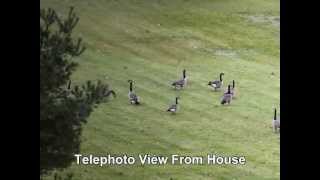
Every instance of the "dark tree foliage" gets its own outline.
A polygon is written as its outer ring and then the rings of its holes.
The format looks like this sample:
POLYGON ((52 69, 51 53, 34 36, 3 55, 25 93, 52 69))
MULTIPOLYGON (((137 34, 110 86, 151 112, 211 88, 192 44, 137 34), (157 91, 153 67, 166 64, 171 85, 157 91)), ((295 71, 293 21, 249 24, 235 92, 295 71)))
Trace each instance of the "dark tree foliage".
POLYGON ((64 19, 60 18, 53 9, 40 9, 40 176, 54 169, 66 168, 74 159, 74 154, 79 152, 82 125, 87 122, 88 117, 96 105, 108 99, 111 94, 115 96, 114 91, 110 90, 108 86, 100 81, 93 83, 90 81, 82 85, 74 85, 71 83, 70 76, 78 64, 71 58, 78 56, 84 52, 85 48, 83 47, 81 39, 74 40, 71 35, 74 28, 79 20, 71 7, 68 16, 64 19))

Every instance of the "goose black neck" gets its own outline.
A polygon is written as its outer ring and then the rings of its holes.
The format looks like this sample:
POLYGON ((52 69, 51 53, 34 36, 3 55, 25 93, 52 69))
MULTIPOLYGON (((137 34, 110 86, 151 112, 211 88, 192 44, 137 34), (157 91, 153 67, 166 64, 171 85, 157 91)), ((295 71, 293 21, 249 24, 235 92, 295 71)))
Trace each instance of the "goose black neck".
POLYGON ((235 81, 233 79, 233 82, 232 87, 235 88, 235 81))
POLYGON ((178 98, 176 98, 176 104, 178 104, 178 98))
POLYGON ((186 78, 186 70, 183 70, 183 78, 186 78))
POLYGON ((132 90, 132 82, 130 82, 130 88, 129 89, 131 93, 132 90))
POLYGON ((231 94, 230 89, 230 85, 228 85, 228 94, 231 94))
POLYGON ((277 118, 277 112, 275 107, 274 114, 274 120, 278 119, 277 118))
POLYGON ((222 79, 223 73, 221 73, 220 76, 220 81, 224 80, 222 79))

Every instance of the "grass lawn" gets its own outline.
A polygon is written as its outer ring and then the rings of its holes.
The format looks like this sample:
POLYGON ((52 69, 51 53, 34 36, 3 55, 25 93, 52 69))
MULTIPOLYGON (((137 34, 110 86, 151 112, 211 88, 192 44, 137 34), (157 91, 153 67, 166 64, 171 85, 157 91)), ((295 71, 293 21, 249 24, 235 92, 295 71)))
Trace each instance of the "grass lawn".
MULTIPOLYGON (((75 60, 79 62, 79 67, 72 77, 75 84, 90 80, 102 79, 114 89, 118 97, 100 105, 93 113, 84 128, 81 153, 98 155, 115 154, 129 154, 134 155, 146 153, 161 155, 179 154, 184 155, 205 155, 215 152, 224 155, 244 155, 248 163, 242 166, 209 166, 205 165, 193 166, 178 166, 174 165, 156 166, 108 166, 100 167, 73 165, 64 172, 75 172, 75 179, 84 180, 100 180, 145 179, 156 180, 160 179, 201 180, 253 180, 280 179, 280 136, 272 132, 271 122, 273 115, 273 106, 279 107, 280 99, 280 0, 173 0, 169 1, 153 0, 40 0, 41 7, 52 7, 62 15, 66 15, 69 6, 74 6, 80 21, 75 32, 75 37, 82 37, 87 48, 85 52, 75 60), (207 82, 218 78, 220 72, 225 72, 224 81, 225 85, 235 79, 238 98, 229 106, 220 105, 221 92, 210 91, 207 82), (134 89, 141 98, 142 106, 131 106, 128 101, 128 79, 135 80, 134 89), (180 78, 183 69, 187 69, 188 85, 184 90, 176 91, 171 88, 171 82, 180 78), (180 96, 180 110, 175 116, 165 111, 174 101, 176 96, 180 96)), ((50 175, 45 179, 53 179, 50 175)))

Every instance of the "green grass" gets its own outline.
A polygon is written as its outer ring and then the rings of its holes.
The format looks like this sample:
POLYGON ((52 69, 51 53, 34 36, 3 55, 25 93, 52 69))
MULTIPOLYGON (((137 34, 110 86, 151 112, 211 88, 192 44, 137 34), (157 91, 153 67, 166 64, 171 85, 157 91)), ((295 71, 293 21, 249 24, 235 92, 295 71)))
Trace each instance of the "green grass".
POLYGON ((279 32, 279 0, 174 0, 170 1, 150 0, 41 0, 41 7, 51 7, 57 10, 62 16, 72 4, 80 18, 75 35, 84 39, 87 50, 76 60, 81 64, 72 77, 75 83, 81 83, 90 79, 105 79, 117 93, 118 97, 98 107, 91 116, 84 129, 81 154, 127 154, 136 155, 142 153, 160 154, 203 155, 215 152, 226 155, 246 155, 247 163, 243 166, 137 166, 118 166, 97 167, 72 165, 66 172, 75 172, 75 179, 87 180, 146 179, 204 179, 213 180, 233 179, 250 180, 279 179, 280 169, 279 134, 272 133, 271 122, 274 106, 279 106, 280 93, 279 32), (225 72, 225 84, 235 79, 238 84, 238 97, 229 107, 221 106, 219 102, 222 93, 209 91, 207 81, 218 78, 220 72, 225 72), (127 99, 128 87, 127 79, 135 80, 135 90, 142 99, 142 105, 137 107, 129 104, 127 99), (184 67, 189 77, 189 85, 184 91, 174 91, 170 86, 170 82, 179 78, 184 67), (181 98, 181 108, 176 116, 164 112, 178 94, 181 98))

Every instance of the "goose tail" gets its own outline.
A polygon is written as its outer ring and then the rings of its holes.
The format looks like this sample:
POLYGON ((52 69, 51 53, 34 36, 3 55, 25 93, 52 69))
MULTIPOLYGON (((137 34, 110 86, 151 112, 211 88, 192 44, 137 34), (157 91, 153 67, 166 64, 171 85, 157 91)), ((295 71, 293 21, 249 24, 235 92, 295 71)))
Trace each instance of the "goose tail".
POLYGON ((226 100, 222 100, 221 103, 223 106, 226 102, 226 100))

